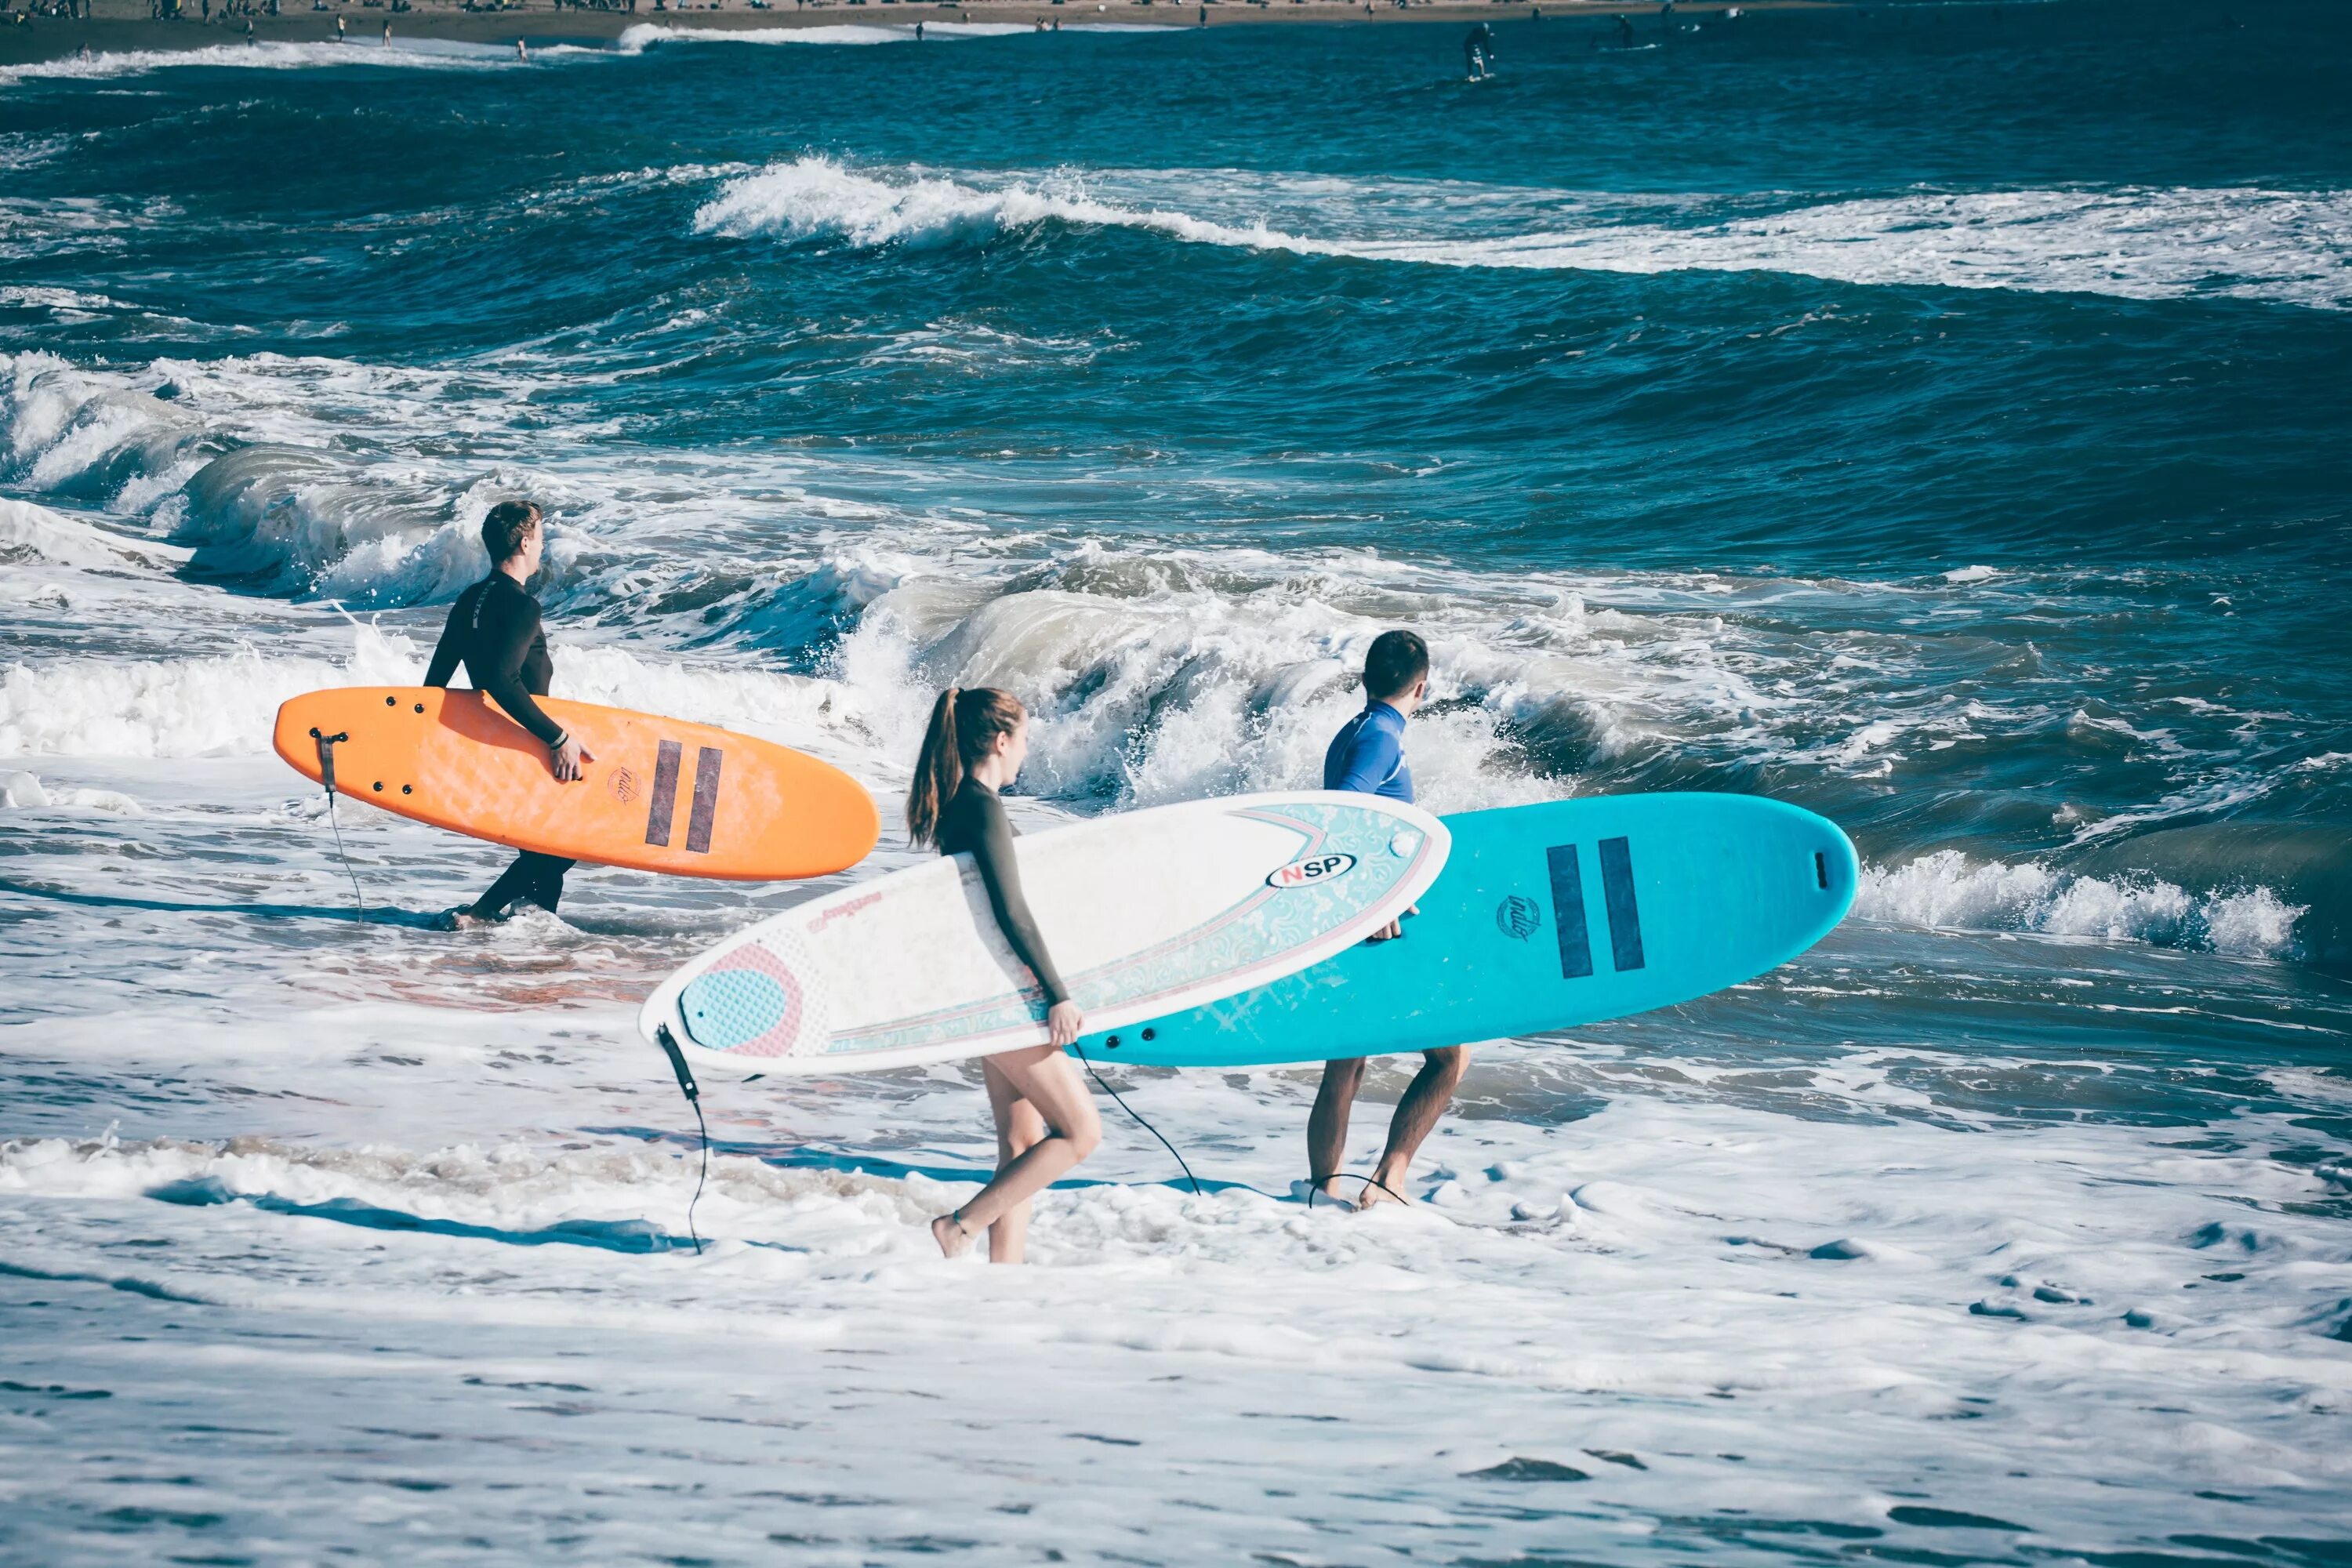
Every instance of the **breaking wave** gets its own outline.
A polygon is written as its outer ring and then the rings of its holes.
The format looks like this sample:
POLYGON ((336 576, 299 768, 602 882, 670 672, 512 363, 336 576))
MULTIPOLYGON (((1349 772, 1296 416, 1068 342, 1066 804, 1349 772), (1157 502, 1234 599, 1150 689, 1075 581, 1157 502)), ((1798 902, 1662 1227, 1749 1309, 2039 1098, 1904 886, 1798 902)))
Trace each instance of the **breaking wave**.
POLYGON ((1154 232, 1188 243, 1435 266, 1657 273, 1683 270, 1788 272, 1858 284, 2090 292, 2146 300, 2219 295, 2335 310, 2352 308, 2352 192, 2144 187, 1916 192, 1785 204, 1758 212, 1756 200, 1609 196, 1423 184, 1270 178, 1231 171, 1066 174, 999 181, 913 169, 866 171, 822 156, 805 156, 731 180, 694 217, 697 230, 732 237, 915 247, 975 242, 1051 222, 1154 232), (1266 206, 1285 207, 1286 229, 1260 216, 1266 206), (1442 229, 1425 219, 1433 205, 1444 213, 1442 229))
MULTIPOLYGON (((405 637, 359 625, 347 659, 259 654, 187 659, 71 658, 11 666, 0 679, 0 756, 163 758, 265 754, 279 704, 307 691, 342 686, 414 684, 423 677, 426 650, 405 637)), ((836 682, 778 672, 707 668, 645 658, 611 647, 562 647, 560 694, 569 699, 672 714, 793 744, 847 765, 869 766, 871 745, 864 702, 836 682)))
MULTIPOLYGON (((643 22, 625 29, 614 45, 621 52, 636 54, 660 44, 688 43, 724 43, 774 46, 867 46, 917 42, 914 24, 897 26, 845 24, 796 27, 743 28, 700 28, 643 22)), ((923 37, 927 39, 974 38, 1025 35, 1034 31, 1030 24, 954 23, 927 19, 923 37)))
POLYGON ((480 68, 513 62, 513 48, 446 40, 394 38, 388 44, 354 34, 350 43, 258 42, 215 45, 200 48, 116 51, 0 67, 0 90, 25 81, 46 79, 102 79, 169 68, 199 68, 275 70, 363 66, 383 68, 480 68))
POLYGON ((2256 885, 2197 892, 2152 874, 2111 878, 2071 873, 2033 862, 1976 861, 1956 850, 1940 850, 1893 867, 1864 867, 1857 890, 1854 911, 1863 918, 1920 928, 2016 931, 2196 948, 2240 957, 2283 957, 2296 951, 2296 923, 2309 907, 2289 902, 2268 886, 2256 885))

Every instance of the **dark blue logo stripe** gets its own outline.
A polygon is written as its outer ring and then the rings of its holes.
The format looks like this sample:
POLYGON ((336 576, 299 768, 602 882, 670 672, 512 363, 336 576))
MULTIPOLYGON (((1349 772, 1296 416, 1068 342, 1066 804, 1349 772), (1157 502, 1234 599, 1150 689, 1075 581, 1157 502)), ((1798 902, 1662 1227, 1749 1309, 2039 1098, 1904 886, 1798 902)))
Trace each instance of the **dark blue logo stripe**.
POLYGON ((1614 967, 1619 973, 1644 968, 1644 957, 1627 839, 1622 837, 1601 840, 1597 847, 1614 967))
POLYGON ((658 743, 656 770, 650 802, 645 843, 657 847, 667 847, 669 843, 682 752, 680 742, 664 740, 658 743))
POLYGON ((701 747, 698 751, 691 812, 686 847, 689 852, 700 854, 709 851, 719 785, 723 752, 719 749, 701 747))
POLYGON ((1591 975, 1592 966, 1577 850, 1573 846, 1553 846, 1547 849, 1554 921, 1563 978, 1572 979, 1591 975))

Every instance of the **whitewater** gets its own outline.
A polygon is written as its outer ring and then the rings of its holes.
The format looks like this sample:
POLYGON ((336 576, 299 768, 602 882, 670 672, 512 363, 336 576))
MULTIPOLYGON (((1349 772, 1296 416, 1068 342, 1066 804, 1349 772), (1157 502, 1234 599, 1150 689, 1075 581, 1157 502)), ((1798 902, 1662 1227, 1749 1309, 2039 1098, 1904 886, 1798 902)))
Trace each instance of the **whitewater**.
MULTIPOLYGON (((680 17, 599 49, 213 49, 0 70, 0 1561, 1378 1562, 2340 1563, 2352 1535, 2342 1423, 2352 1404, 2352 644, 2340 612, 2352 517, 2352 122, 2330 77, 2345 19, 2298 0, 2242 28, 2189 6, 2065 3, 1641 17, 1633 49, 1600 16, 1498 25, 1499 77, 1469 89, 1449 27, 1066 28, 859 23, 715 37, 680 17), (787 905, 916 862, 897 818, 924 712, 941 685, 1009 685, 1037 715, 1019 826, 1313 780, 1371 637, 1402 625, 1433 647, 1433 700, 1407 737, 1422 801, 1443 813, 1654 788, 1770 794, 1837 819, 1864 860, 1853 917, 1804 959, 1698 1004, 1554 1036, 1483 1043, 1400 1208, 1357 1216, 1302 1201, 1312 1068, 1104 1074, 1200 1179, 1106 1098, 1103 1150, 1040 1203, 1026 1269, 940 1260, 925 1223, 973 1192, 994 1155, 976 1071, 706 1085, 709 1154, 635 1008, 688 955, 787 905), (583 867, 561 913, 442 932, 507 855, 316 791, 269 752, 277 704, 308 689, 417 679, 451 599, 482 574, 481 515, 516 495, 548 510, 544 602, 560 696, 685 716, 798 747, 852 773, 885 807, 881 847, 843 877, 750 888, 583 867)), ((1376 1061, 1349 1152, 1365 1171, 1413 1061, 1376 1061)))

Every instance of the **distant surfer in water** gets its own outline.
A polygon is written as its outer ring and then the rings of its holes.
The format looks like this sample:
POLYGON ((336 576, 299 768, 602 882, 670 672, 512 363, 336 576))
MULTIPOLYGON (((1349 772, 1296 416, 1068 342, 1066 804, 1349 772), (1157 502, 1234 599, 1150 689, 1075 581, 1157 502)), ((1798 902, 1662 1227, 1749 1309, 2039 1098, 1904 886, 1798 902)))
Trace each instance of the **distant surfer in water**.
POLYGON ((1494 35, 1489 25, 1482 21, 1475 25, 1465 40, 1464 48, 1468 77, 1473 81, 1485 79, 1490 75, 1494 35))
MULTIPOLYGON (((1425 698, 1430 660, 1424 639, 1409 631, 1392 630, 1377 637, 1368 653, 1362 679, 1368 704, 1335 735, 1326 753, 1324 788, 1361 792, 1412 802, 1414 789, 1402 746, 1407 720, 1425 698)), ((1360 1210, 1383 1199, 1401 1202, 1412 1160, 1450 1102, 1468 1063, 1467 1047, 1456 1046, 1425 1051, 1424 1063, 1407 1089, 1391 1122, 1388 1142, 1370 1180, 1354 1200, 1360 1210)), ((1328 1061, 1307 1123, 1311 1192, 1347 1201, 1339 1190, 1351 1108, 1366 1070, 1365 1058, 1328 1061)), ((1402 922, 1393 921, 1370 941, 1391 941, 1402 935, 1402 922)))
MULTIPOLYGON (((424 679, 427 687, 445 688, 461 663, 474 689, 484 692, 509 716, 549 748, 551 770, 561 782, 575 782, 593 755, 532 700, 549 693, 552 669, 538 603, 524 585, 541 566, 544 550, 543 519, 536 504, 508 500, 489 509, 480 532, 494 566, 488 577, 461 594, 451 611, 424 679)), ((446 917, 450 927, 504 919, 512 905, 528 900, 553 913, 561 898, 562 879, 575 861, 525 850, 472 906, 446 917)))
POLYGON ((998 1137, 999 1161, 995 1175, 973 1200, 931 1222, 932 1232, 946 1257, 961 1256, 979 1229, 988 1229, 991 1262, 1023 1262, 1031 1197, 1081 1163, 1100 1142, 1100 1122, 1086 1085, 1064 1050, 1082 1033, 1084 1017, 1060 975, 1026 905, 1012 841, 1014 837, 999 793, 1016 779, 1028 749, 1028 716, 1017 698, 998 689, 950 689, 936 702, 919 754, 906 815, 912 843, 933 842, 943 855, 972 853, 995 919, 1013 952, 1033 974, 1048 1003, 1049 1044, 993 1054, 982 1059, 983 1075, 998 1137))

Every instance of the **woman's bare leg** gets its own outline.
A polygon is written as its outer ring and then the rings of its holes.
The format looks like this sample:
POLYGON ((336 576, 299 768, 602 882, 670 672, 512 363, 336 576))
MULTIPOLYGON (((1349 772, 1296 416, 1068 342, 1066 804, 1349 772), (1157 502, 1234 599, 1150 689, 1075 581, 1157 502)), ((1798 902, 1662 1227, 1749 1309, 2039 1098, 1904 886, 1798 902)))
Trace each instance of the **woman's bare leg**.
POLYGON ((988 1061, 1041 1116, 1047 1135, 1008 1162, 977 1196, 955 1213, 933 1221, 933 1230, 947 1256, 959 1255, 974 1231, 991 1226, 1080 1163, 1099 1144, 1100 1122, 1086 1086, 1067 1057, 1048 1045, 993 1055, 988 1061))
MULTIPOLYGON (((1023 1097, 992 1058, 982 1059, 983 1074, 998 1135, 998 1172, 1048 1135, 1045 1121, 1034 1106, 1023 1097)), ((991 1262, 1020 1262, 1024 1258, 1031 1205, 1025 1200, 1009 1208, 988 1228, 991 1262)))

